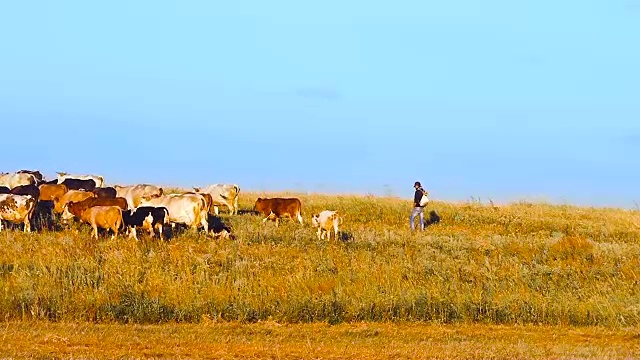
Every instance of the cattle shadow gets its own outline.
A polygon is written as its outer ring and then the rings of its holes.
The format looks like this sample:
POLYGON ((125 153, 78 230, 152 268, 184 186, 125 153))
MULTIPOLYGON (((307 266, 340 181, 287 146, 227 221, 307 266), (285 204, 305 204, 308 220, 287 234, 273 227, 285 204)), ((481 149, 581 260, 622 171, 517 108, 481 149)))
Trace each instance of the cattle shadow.
MULTIPOLYGON (((232 229, 230 225, 225 222, 220 216, 209 214, 207 219, 208 227, 209 231, 214 233, 216 235, 223 233, 225 231, 231 234, 228 236, 232 239, 235 239, 235 237, 232 233, 232 229)), ((175 224, 174 227, 167 225, 163 226, 163 237, 165 241, 170 241, 174 238, 182 235, 187 233, 191 228, 191 227, 184 224, 175 224)), ((202 232, 202 229, 198 230, 202 232)))
POLYGON ((256 216, 260 215, 260 212, 256 211, 257 210, 241 209, 243 210, 238 210, 238 215, 251 215, 256 216))
POLYGON ((338 231, 338 239, 342 242, 353 242, 354 240, 354 236, 352 232, 343 230, 339 230, 341 231, 338 231))

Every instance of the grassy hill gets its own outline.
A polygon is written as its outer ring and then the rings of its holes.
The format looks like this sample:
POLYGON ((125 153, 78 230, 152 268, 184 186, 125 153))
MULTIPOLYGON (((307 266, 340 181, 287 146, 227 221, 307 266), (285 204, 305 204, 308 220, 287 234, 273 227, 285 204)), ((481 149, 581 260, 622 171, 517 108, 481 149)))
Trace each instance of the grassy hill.
POLYGON ((640 215, 637 211, 521 203, 504 206, 434 202, 427 207, 440 213, 441 223, 429 226, 424 233, 409 233, 410 200, 376 197, 241 193, 241 209, 250 209, 258 196, 298 195, 303 203, 304 226, 283 220, 279 228, 255 215, 222 216, 236 234, 235 240, 215 240, 190 230, 176 235, 168 243, 145 237, 139 242, 125 238, 90 240, 89 230, 26 234, 15 231, 0 232, 0 318, 7 320, 38 320, 140 323, 227 321, 255 322, 269 320, 281 323, 324 322, 331 324, 366 321, 461 323, 633 326, 640 324, 640 215), (345 214, 342 241, 318 241, 309 220, 312 213, 324 209, 335 209, 345 214))

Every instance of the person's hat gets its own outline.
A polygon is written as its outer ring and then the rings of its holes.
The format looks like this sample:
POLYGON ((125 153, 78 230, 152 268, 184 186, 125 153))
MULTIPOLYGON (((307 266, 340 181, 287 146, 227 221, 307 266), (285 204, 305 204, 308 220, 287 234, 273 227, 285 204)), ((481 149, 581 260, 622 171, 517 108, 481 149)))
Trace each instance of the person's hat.
POLYGON ((422 184, 418 181, 417 180, 414 184, 414 187, 417 187, 415 186, 420 187, 421 185, 422 184))

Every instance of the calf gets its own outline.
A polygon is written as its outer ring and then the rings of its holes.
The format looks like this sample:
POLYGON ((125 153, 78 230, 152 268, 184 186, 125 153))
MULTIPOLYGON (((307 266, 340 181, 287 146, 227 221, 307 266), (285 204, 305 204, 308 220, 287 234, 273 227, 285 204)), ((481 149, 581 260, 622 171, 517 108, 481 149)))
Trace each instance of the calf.
POLYGON ((254 210, 261 212, 266 217, 263 219, 263 223, 269 220, 274 220, 278 227, 278 219, 282 217, 287 217, 292 219, 296 216, 301 225, 303 223, 303 219, 301 215, 301 201, 297 198, 266 198, 268 199, 259 198, 255 201, 254 210))
POLYGON ((161 240, 163 240, 163 224, 170 224, 168 211, 166 207, 141 206, 135 209, 126 210, 122 212, 123 222, 124 226, 128 228, 131 236, 138 240, 136 231, 136 227, 141 227, 144 229, 148 229, 152 238, 154 235, 154 227, 158 232, 161 240))
POLYGON ((60 183, 64 185, 70 190, 83 190, 91 192, 96 188, 96 182, 92 179, 77 179, 67 178, 60 183))
POLYGON ((318 228, 317 235, 319 239, 324 239, 325 233, 327 236, 327 240, 330 240, 331 236, 331 230, 333 229, 335 241, 338 239, 338 226, 341 221, 338 211, 323 210, 319 213, 312 215, 312 226, 318 228))
POLYGON ((99 198, 112 198, 110 199, 116 198, 117 194, 116 189, 112 187, 96 187, 92 192, 99 198))
POLYGON ((92 239, 95 235, 96 241, 98 238, 98 228, 102 228, 107 230, 112 230, 113 232, 112 241, 118 235, 118 231, 122 224, 122 209, 116 206, 95 206, 87 209, 81 214, 80 219, 84 222, 90 224, 93 230, 91 235, 92 239))

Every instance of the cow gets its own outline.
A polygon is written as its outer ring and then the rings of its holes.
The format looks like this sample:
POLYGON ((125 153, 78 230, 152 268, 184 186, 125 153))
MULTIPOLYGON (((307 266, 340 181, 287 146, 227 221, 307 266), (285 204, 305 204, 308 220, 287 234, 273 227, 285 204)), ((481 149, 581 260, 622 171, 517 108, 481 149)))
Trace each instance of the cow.
POLYGON ((69 202, 79 202, 84 200, 88 198, 95 197, 94 193, 78 190, 70 190, 60 197, 55 197, 52 199, 55 204, 54 208, 54 212, 60 214, 64 211, 64 206, 69 202))
POLYGON ((213 198, 210 194, 206 193, 198 192, 188 192, 184 194, 193 194, 201 196, 204 198, 205 204, 206 209, 207 213, 210 213, 211 207, 213 203, 213 198))
POLYGON ((117 185, 113 186, 116 191, 117 197, 121 197, 126 198, 130 208, 137 208, 144 197, 153 198, 158 197, 163 195, 163 189, 159 187, 153 185, 147 184, 140 184, 132 186, 121 186, 117 185))
POLYGON ((70 174, 63 172, 57 172, 58 177, 57 178, 57 182, 59 183, 63 183, 65 179, 87 180, 94 180, 96 188, 97 187, 103 187, 104 185, 104 180, 102 176, 94 175, 78 175, 70 174))
POLYGON ((30 174, 34 176, 36 180, 36 185, 38 185, 44 182, 45 181, 43 175, 40 171, 25 170, 21 170, 16 173, 23 173, 30 174))
POLYGON ((269 220, 274 220, 278 227, 278 219, 282 217, 288 217, 292 219, 296 217, 300 224, 303 224, 303 219, 301 215, 301 201, 297 198, 258 198, 255 203, 253 210, 262 213, 265 217, 263 223, 269 220))
POLYGON ((144 197, 137 207, 145 206, 160 207, 167 208, 172 228, 177 223, 181 223, 196 229, 201 225, 204 229, 205 233, 208 233, 208 215, 206 209, 206 204, 204 198, 196 194, 171 194, 155 197, 144 197))
POLYGON ((65 185, 70 190, 83 190, 91 192, 96 188, 96 182, 92 179, 76 179, 66 178, 59 184, 65 185))
POLYGON ((142 206, 137 208, 126 210, 122 212, 123 222, 124 226, 128 228, 131 236, 138 240, 136 231, 136 227, 142 227, 143 229, 147 229, 152 237, 154 236, 154 229, 156 229, 159 234, 161 240, 163 240, 163 224, 170 224, 168 208, 163 207, 142 206))
POLYGON ((233 234, 230 226, 221 221, 223 220, 216 215, 212 216, 209 216, 209 229, 211 233, 214 238, 231 239, 235 239, 235 235, 233 234))
POLYGON ((20 186, 14 187, 10 192, 11 194, 20 195, 29 195, 36 199, 39 199, 40 195, 40 191, 37 185, 22 185, 20 186))
POLYGON ((318 228, 317 235, 319 239, 324 239, 325 233, 327 236, 327 240, 330 240, 331 236, 331 230, 333 229, 335 239, 338 240, 338 227, 341 220, 338 211, 324 210, 320 212, 312 215, 312 226, 318 228))
POLYGON ((117 192, 115 188, 111 187, 100 187, 96 188, 92 191, 97 197, 102 198, 116 198, 117 196, 117 192))
POLYGON ((116 206, 95 206, 87 209, 80 215, 80 220, 91 225, 92 229, 91 239, 95 237, 98 240, 98 228, 102 228, 107 230, 112 230, 114 234, 111 239, 115 239, 122 224, 122 211, 120 207, 116 206))
POLYGON ((17 224, 22 222, 24 225, 24 232, 31 232, 31 219, 38 199, 28 195, 0 194, 0 231, 2 231, 2 220, 17 224))
POLYGON ((25 185, 33 185, 37 183, 37 181, 34 175, 26 173, 0 173, 0 186, 4 186, 11 189, 18 186, 25 185))
POLYGON ((48 184, 44 183, 39 186, 40 194, 39 201, 44 201, 53 200, 54 197, 61 198, 69 190, 66 185, 60 184, 48 184))
POLYGON ((11 189, 8 187, 4 186, 0 186, 0 194, 9 194, 11 193, 11 189))
POLYGON ((236 215, 238 212, 238 201, 240 189, 237 184, 213 184, 201 189, 199 188, 193 188, 196 193, 207 193, 211 195, 213 199, 213 204, 215 216, 219 214, 218 206, 227 206, 230 212, 230 215, 236 215))
POLYGON ((128 205, 126 199, 122 198, 113 198, 115 199, 92 197, 87 198, 87 199, 77 202, 72 201, 67 203, 63 208, 63 213, 61 217, 63 221, 67 221, 75 217, 79 218, 84 211, 91 207, 98 206, 116 206, 123 210, 128 210, 128 205))
POLYGON ((53 200, 38 200, 34 212, 32 216, 32 222, 36 230, 40 230, 44 229, 53 230, 55 225, 54 218, 54 213, 53 211, 55 204, 53 200))

